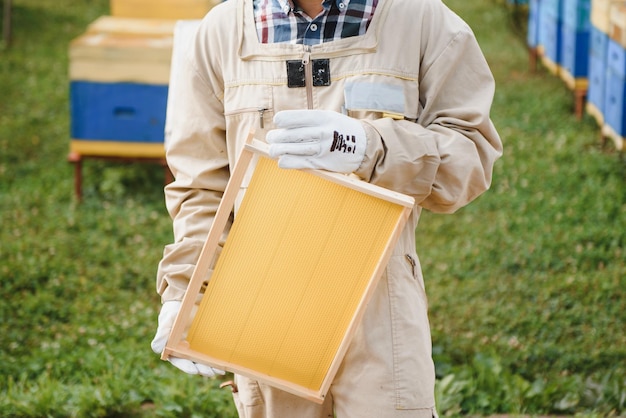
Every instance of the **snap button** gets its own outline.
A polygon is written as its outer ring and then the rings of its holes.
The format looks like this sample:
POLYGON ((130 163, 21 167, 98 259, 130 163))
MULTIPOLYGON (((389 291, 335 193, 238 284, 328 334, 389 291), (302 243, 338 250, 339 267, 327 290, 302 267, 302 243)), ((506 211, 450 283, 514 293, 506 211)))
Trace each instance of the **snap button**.
POLYGON ((310 26, 311 31, 315 31, 313 32, 317 31, 318 27, 317 28, 317 24, 314 23, 310 25, 310 26))

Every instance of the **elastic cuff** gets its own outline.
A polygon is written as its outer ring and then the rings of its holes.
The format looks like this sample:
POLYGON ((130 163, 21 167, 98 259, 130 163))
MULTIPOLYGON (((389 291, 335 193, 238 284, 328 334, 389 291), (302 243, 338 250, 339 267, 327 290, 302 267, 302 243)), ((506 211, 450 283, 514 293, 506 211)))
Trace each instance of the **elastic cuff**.
POLYGON ((361 121, 366 135, 366 150, 362 162, 354 173, 366 181, 368 182, 374 169, 375 161, 378 161, 377 155, 383 147, 382 146, 382 138, 378 131, 370 124, 365 121, 361 121))

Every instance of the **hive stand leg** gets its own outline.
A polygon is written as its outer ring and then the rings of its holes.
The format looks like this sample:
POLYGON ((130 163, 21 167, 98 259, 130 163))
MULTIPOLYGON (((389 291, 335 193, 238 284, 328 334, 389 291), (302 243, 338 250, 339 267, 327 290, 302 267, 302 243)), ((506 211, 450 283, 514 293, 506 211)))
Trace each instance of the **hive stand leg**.
POLYGON ((9 46, 11 42, 12 31, 11 24, 12 18, 11 14, 12 8, 12 0, 4 0, 3 9, 3 38, 6 45, 9 46))
POLYGON ((586 89, 576 89, 574 90, 575 106, 575 115, 578 120, 581 120, 583 116, 584 111, 584 107, 586 96, 586 89))
POLYGON ((78 201, 82 201, 82 159, 81 155, 75 152, 71 152, 68 156, 68 161, 74 164, 74 187, 75 195, 78 201))
POLYGON ((529 66, 530 72, 536 72, 537 68, 538 52, 536 47, 530 47, 529 45, 528 49, 529 61, 529 66))

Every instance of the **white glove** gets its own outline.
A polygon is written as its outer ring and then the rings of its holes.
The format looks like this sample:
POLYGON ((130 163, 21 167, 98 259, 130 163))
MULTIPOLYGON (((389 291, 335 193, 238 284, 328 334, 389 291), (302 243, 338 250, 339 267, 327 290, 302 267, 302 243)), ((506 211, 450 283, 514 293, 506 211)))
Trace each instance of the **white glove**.
POLYGON ((324 110, 289 110, 277 112, 274 118, 274 123, 278 129, 270 130, 266 137, 269 147, 269 153, 272 158, 278 158, 278 164, 280 168, 301 169, 324 169, 330 171, 349 174, 358 169, 362 162, 365 154, 367 140, 364 128, 360 121, 337 112, 324 110))
MULTIPOLYGON (((157 354, 162 354, 168 339, 176 317, 180 309, 181 305, 181 301, 165 301, 162 306, 158 318, 158 325, 155 337, 151 343, 152 350, 157 354)), ((209 377, 213 377, 217 374, 224 375, 224 371, 200 364, 194 362, 186 359, 174 357, 171 357, 167 360, 173 365, 184 372, 192 375, 197 374, 209 377)))

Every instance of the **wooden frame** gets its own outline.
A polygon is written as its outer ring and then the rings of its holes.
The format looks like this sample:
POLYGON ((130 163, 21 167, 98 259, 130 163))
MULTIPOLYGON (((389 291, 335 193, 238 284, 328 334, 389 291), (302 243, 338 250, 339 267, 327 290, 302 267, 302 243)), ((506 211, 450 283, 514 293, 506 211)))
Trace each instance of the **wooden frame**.
POLYGON ((317 170, 283 170, 267 155, 267 145, 249 138, 234 169, 185 295, 162 358, 181 357, 252 378, 318 403, 323 401, 372 294, 414 205, 413 198, 340 174, 317 170), (221 254, 217 258, 218 244, 230 217, 244 178, 250 181, 221 254))

